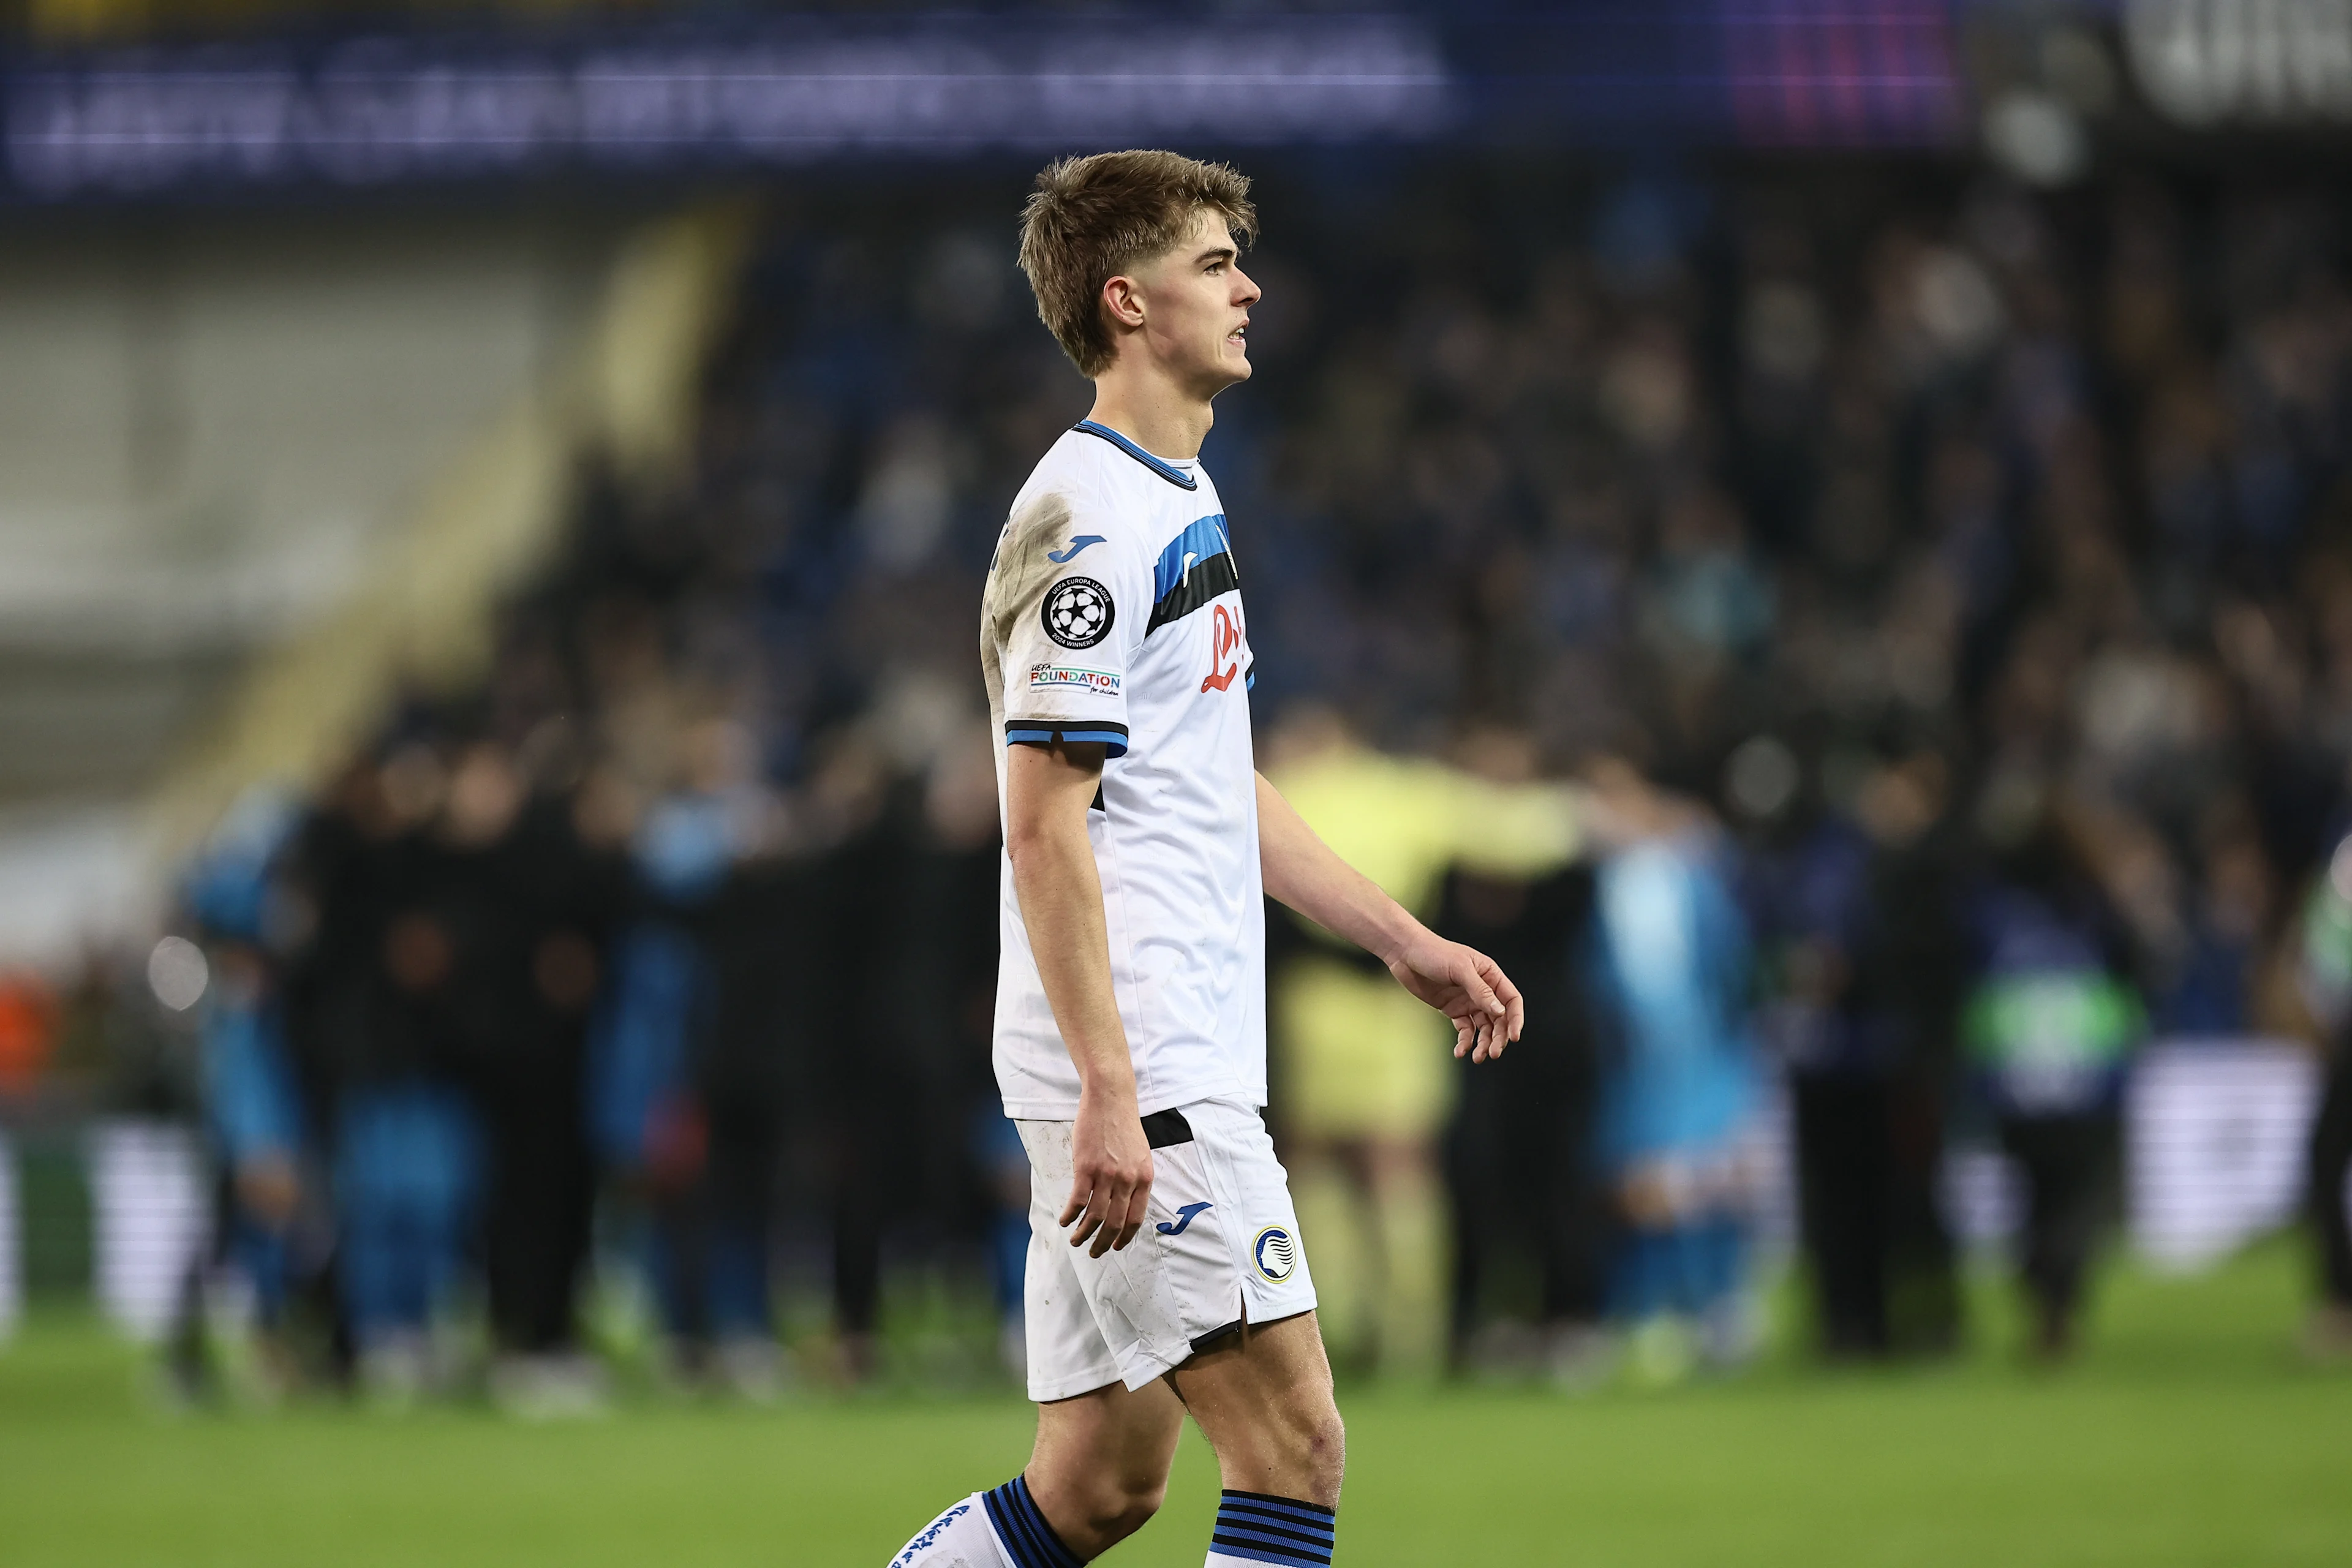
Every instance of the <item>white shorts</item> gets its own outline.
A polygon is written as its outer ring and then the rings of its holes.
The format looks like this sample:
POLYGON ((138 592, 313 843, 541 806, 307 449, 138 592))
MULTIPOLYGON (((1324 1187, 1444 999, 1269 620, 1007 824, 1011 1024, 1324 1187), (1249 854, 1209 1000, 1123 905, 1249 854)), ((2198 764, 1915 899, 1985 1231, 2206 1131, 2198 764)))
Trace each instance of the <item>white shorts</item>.
POLYGON ((1147 1222, 1128 1247, 1092 1258, 1088 1248, 1073 1248, 1058 1222, 1074 1182, 1071 1121, 1018 1121, 1032 1171, 1031 1238, 1026 1265, 1025 1304, 1029 1395, 1040 1404, 1068 1398, 1118 1382, 1139 1390, 1241 1322, 1267 1323, 1314 1309, 1316 1299, 1283 1170, 1257 1109, 1240 1100, 1220 1097, 1145 1118, 1155 1171, 1147 1222))

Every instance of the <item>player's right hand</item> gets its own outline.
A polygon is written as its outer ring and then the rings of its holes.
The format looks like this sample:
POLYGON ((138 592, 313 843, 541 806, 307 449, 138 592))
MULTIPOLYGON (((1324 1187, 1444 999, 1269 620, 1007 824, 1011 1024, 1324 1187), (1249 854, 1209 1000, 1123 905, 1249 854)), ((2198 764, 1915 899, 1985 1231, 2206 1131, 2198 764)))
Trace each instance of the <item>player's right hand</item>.
POLYGON ((1090 1255, 1098 1258, 1108 1251, 1125 1248, 1146 1223, 1153 1171, 1150 1151, 1132 1095, 1119 1096, 1083 1089, 1073 1132, 1074 1184, 1058 1224, 1066 1228, 1076 1223, 1069 1243, 1075 1247, 1091 1243, 1090 1255))

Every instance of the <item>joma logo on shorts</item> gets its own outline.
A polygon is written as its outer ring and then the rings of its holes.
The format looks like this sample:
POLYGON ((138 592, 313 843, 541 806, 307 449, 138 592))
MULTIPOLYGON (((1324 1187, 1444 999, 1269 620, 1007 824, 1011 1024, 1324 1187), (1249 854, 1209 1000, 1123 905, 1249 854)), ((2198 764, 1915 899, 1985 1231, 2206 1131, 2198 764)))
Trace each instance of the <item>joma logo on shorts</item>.
POLYGON ((1160 1234, 1173 1237, 1181 1235, 1189 1226, 1194 1217, 1213 1207, 1213 1204, 1205 1202, 1184 1205, 1177 1211, 1177 1219, 1173 1224, 1163 1222, 1158 1225, 1157 1229, 1160 1234))

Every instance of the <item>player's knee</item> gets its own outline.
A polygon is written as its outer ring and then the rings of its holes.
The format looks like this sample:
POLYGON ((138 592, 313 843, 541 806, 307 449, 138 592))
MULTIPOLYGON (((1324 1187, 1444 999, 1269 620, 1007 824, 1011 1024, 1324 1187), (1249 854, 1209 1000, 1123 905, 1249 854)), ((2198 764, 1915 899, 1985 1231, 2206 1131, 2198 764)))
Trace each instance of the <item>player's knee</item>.
POLYGON ((1329 1506, 1335 1505, 1345 1468, 1345 1426, 1334 1402, 1328 1393, 1294 1404, 1279 1426, 1284 1451, 1278 1462, 1298 1497, 1329 1506))
POLYGON ((1301 1442, 1301 1460, 1317 1490, 1316 1500, 1332 1507, 1340 1488, 1345 1465, 1345 1434, 1343 1422, 1335 1405, 1328 1403, 1308 1420, 1301 1442))

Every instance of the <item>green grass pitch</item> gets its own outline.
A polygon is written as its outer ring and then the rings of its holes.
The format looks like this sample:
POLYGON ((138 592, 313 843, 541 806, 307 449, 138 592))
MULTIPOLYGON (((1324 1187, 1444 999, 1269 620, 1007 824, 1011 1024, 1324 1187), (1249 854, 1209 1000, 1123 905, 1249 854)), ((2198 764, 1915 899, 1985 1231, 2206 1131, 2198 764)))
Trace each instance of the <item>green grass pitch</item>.
MULTIPOLYGON (((1785 1352, 1740 1379, 1652 1394, 1618 1391, 1566 1398, 1527 1391, 1342 1392, 1352 1451, 1339 1560, 1354 1567, 1492 1563, 1625 1568, 2102 1566, 2146 1568, 2352 1564, 2352 1376, 2304 1366, 2291 1350, 2302 1302, 2296 1257, 2276 1245, 2195 1281, 2111 1274, 2084 1360, 2057 1374, 2017 1366, 1999 1291, 1979 1290, 1976 1349, 1951 1365, 1868 1373, 1812 1372, 1785 1352)), ((1013 1473, 1025 1457, 1030 1411, 1011 1395, 798 1397, 767 1411, 645 1401, 598 1419, 533 1426, 470 1407, 392 1415, 323 1403, 268 1414, 164 1415, 141 1394, 136 1363, 81 1320, 42 1316, 0 1353, 0 1563, 11 1568, 434 1564, 877 1568, 937 1506, 1013 1473)), ((1189 1433, 1164 1513, 1107 1560, 1119 1568, 1196 1568, 1217 1494, 1213 1464, 1189 1433)))

